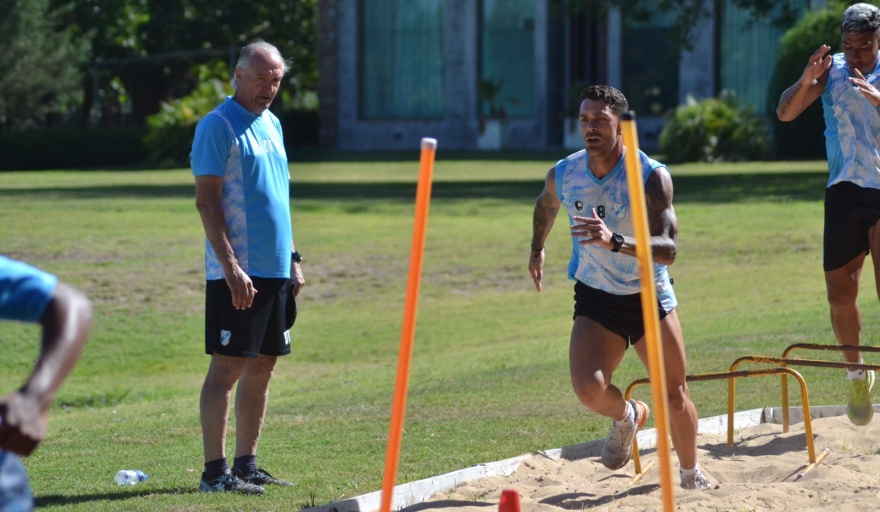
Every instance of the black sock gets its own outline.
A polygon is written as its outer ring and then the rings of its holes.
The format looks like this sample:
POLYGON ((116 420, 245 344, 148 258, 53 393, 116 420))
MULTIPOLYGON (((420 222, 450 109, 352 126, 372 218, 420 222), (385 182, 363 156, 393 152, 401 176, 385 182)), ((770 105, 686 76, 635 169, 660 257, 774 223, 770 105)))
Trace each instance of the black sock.
POLYGON ((206 462, 204 466, 204 476, 206 480, 212 480, 224 474, 229 470, 225 457, 206 462))
POLYGON ((256 464, 255 466, 256 455, 243 455, 245 456, 235 457, 234 460, 233 469, 238 473, 242 475, 246 475, 256 473, 256 464))

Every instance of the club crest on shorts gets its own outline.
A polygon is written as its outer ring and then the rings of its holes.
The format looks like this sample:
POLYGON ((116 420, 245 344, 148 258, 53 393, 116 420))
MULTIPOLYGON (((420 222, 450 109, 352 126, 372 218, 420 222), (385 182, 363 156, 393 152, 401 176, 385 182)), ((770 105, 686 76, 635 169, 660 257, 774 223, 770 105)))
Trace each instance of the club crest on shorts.
POLYGON ((231 337, 231 332, 227 330, 221 330, 220 344, 225 347, 229 345, 231 337))
POLYGON ((579 212, 583 211, 584 206, 583 202, 579 201, 575 201, 574 205, 576 210, 579 212))

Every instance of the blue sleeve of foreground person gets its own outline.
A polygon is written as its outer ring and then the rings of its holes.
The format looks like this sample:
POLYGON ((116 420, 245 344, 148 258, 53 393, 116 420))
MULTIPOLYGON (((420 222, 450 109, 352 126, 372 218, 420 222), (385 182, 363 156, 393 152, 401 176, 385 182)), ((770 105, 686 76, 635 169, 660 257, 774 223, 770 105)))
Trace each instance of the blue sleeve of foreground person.
POLYGON ((5 257, 0 255, 0 319, 36 323, 41 319, 51 299, 58 281, 57 277, 27 264, 5 257))

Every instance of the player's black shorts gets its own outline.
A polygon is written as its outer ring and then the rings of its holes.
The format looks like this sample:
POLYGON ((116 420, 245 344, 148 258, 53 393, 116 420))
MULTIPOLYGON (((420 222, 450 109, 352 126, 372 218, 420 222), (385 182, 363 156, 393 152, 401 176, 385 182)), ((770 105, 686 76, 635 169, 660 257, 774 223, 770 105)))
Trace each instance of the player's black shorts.
POLYGON ((293 323, 285 317, 290 315, 288 309, 289 301, 293 301, 293 312, 296 310, 292 293, 288 293, 288 279, 250 277, 257 291, 252 306, 245 310, 237 310, 232 303, 231 291, 224 279, 206 281, 205 348, 207 354, 218 353, 222 355, 253 358, 259 354, 277 356, 289 354, 291 350, 287 323, 293 323))
POLYGON ((880 220, 880 189, 864 188, 851 182, 840 182, 826 189, 825 202, 823 255, 823 266, 825 271, 831 271, 842 267, 862 253, 869 251, 868 230, 880 220))
MULTIPOLYGON (((645 333, 640 293, 627 295, 616 295, 598 289, 592 288, 578 281, 574 287, 575 297, 574 317, 585 316, 593 319, 612 332, 622 337, 628 346, 634 344, 643 337, 645 333)), ((669 314, 662 307, 658 299, 659 316, 661 320, 669 314)))

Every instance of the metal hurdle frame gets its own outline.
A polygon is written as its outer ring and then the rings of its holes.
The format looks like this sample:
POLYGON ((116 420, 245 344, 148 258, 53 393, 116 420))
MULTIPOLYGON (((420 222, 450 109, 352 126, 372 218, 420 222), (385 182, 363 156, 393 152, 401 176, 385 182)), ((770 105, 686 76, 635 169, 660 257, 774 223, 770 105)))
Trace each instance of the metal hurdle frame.
MULTIPOLYGON (((782 358, 788 360, 786 364, 801 364, 807 366, 816 366, 842 368, 865 369, 880 370, 880 365, 876 364, 868 364, 862 363, 858 364, 835 362, 825 362, 829 364, 813 364, 819 361, 806 359, 795 359, 791 360, 788 356, 792 351, 800 349, 809 350, 832 351, 844 352, 853 351, 875 353, 880 353, 880 347, 872 346, 836 345, 805 343, 795 343, 787 347, 782 354, 782 358)), ((787 379, 784 373, 781 378, 782 392, 782 402, 783 422, 786 428, 786 433, 789 420, 787 379)))
MULTIPOLYGON (((804 411, 805 433, 809 462, 804 471, 799 474, 802 475, 817 465, 822 460, 817 458, 813 441, 812 426, 807 385, 800 373, 793 369, 782 366, 777 367, 749 370, 745 370, 687 375, 686 382, 691 382, 724 379, 728 379, 728 445, 733 445, 733 430, 735 403, 735 379, 740 378, 773 375, 790 375, 797 379, 800 385, 802 406, 804 411)), ((644 472, 641 466, 637 437, 633 437, 632 454, 636 474, 632 481, 633 484, 642 477, 650 466, 646 466, 644 472)), ((643 378, 632 382, 627 388, 624 399, 629 400, 635 387, 650 383, 650 378, 643 378)), ((823 452, 822 459, 828 453, 823 452)), ((787 424, 784 429, 787 433, 787 424)), ((787 417, 783 419, 787 421, 787 417)))
MULTIPOLYGON (((791 375, 797 379, 800 387, 809 463, 798 475, 798 479, 818 464, 830 453, 826 448, 817 459, 814 443, 807 385, 801 374, 787 366, 799 366, 875 370, 880 371, 880 364, 852 363, 787 357, 795 350, 812 350, 845 352, 850 351, 880 353, 880 347, 872 346, 835 345, 804 343, 797 343, 789 346, 784 350, 781 357, 749 355, 738 358, 732 363, 728 372, 696 374, 686 376, 687 382, 723 379, 728 379, 728 402, 727 445, 733 446, 736 378, 769 375, 781 375, 783 434, 790 431, 789 401, 787 376, 791 375), (750 370, 737 370, 738 365, 745 362, 779 365, 773 368, 750 370)), ((633 439, 632 454, 636 474, 632 482, 638 481, 645 473, 652 463, 642 468, 639 454, 637 437, 633 439)), ((643 378, 632 382, 625 391, 625 399, 629 401, 636 386, 649 384, 649 378, 643 378)))

